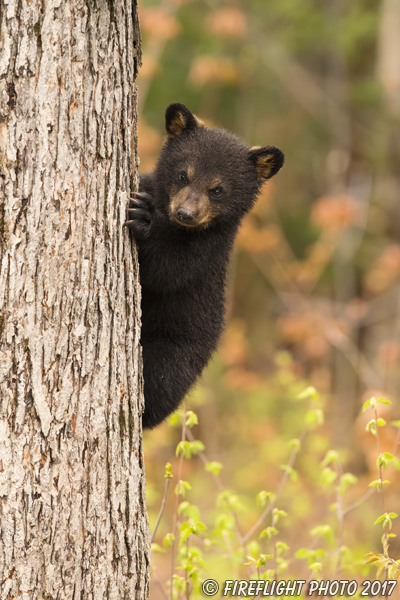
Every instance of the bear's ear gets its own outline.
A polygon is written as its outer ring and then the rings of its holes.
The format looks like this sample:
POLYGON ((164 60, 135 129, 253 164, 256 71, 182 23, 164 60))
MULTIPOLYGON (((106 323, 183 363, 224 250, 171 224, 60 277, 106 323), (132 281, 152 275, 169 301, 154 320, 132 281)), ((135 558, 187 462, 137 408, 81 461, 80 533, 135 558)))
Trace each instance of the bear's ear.
POLYGON ((281 168, 284 162, 284 154, 280 149, 274 146, 269 146, 265 147, 253 147, 249 149, 249 157, 252 162, 255 165, 259 180, 262 182, 274 176, 281 168))
POLYGON ((166 132, 172 137, 179 136, 185 131, 189 131, 204 126, 201 120, 191 113, 189 109, 184 105, 180 103, 175 103, 168 106, 166 110, 166 132))

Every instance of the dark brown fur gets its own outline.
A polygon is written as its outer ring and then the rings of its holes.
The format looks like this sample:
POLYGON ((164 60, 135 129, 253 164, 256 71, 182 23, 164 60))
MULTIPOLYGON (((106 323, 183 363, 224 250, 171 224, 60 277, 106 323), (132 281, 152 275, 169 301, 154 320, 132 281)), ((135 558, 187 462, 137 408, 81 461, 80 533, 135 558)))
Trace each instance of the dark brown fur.
POLYGON ((140 189, 130 203, 128 225, 138 244, 142 298, 142 337, 145 390, 145 411, 143 417, 143 426, 153 428, 178 407, 182 399, 201 373, 217 345, 224 323, 224 296, 226 275, 230 254, 237 229, 245 213, 251 209, 261 185, 281 168, 284 158, 282 152, 274 146, 249 148, 238 138, 224 130, 208 128, 182 104, 172 104, 166 110, 166 122, 167 138, 154 171, 140 177, 140 189))

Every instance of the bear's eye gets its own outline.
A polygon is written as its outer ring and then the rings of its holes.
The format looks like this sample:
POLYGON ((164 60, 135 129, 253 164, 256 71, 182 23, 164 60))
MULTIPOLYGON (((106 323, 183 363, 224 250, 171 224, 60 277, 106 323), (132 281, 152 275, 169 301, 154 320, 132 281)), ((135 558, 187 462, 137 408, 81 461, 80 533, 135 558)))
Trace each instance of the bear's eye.
POLYGON ((219 197, 221 196, 223 192, 223 188, 220 186, 218 186, 211 190, 212 195, 218 198, 219 197))
POLYGON ((186 173, 184 172, 180 172, 178 176, 179 181, 182 183, 188 183, 188 178, 186 173))

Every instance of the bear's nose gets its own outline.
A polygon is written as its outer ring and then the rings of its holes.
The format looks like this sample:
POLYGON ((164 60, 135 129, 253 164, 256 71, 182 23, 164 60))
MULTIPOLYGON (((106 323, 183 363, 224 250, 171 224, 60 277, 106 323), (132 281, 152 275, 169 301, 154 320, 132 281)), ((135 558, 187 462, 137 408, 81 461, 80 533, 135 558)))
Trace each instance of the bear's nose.
POLYGON ((190 224, 194 221, 195 213, 193 209, 185 207, 180 207, 182 208, 179 208, 176 214, 179 221, 183 223, 190 224))

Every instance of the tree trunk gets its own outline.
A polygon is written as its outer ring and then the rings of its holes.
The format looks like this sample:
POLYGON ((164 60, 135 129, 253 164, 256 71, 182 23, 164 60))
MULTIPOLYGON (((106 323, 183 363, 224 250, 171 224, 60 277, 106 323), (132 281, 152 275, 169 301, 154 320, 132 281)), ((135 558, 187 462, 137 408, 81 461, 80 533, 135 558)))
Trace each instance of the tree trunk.
POLYGON ((135 181, 132 148, 136 122, 136 94, 134 83, 141 54, 136 0, 0 0, 0 445, 0 599, 121 600, 145 599, 148 595, 149 536, 145 502, 140 415, 143 407, 140 349, 138 268, 136 255, 124 227, 127 196, 135 181))

